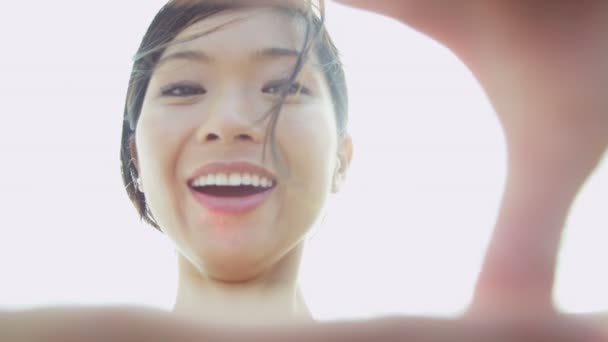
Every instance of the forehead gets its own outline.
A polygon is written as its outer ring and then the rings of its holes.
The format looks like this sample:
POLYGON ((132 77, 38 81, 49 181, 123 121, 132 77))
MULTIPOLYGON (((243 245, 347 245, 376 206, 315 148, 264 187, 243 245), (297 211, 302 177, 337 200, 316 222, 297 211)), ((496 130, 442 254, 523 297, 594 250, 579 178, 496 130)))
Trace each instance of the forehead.
POLYGON ((264 49, 275 48, 293 50, 301 50, 305 37, 305 22, 303 18, 290 13, 285 10, 271 7, 232 9, 203 19, 191 25, 178 34, 171 44, 166 50, 164 55, 177 52, 197 50, 202 50, 206 53, 215 55, 220 54, 220 58, 258 51, 264 49))

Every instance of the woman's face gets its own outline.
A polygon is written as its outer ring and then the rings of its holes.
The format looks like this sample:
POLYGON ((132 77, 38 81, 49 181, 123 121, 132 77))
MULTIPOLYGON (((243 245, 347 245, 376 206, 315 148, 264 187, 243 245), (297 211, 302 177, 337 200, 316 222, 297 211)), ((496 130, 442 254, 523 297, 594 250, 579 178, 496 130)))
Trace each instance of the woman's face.
POLYGON ((268 111, 276 103, 280 87, 289 77, 296 62, 296 53, 302 46, 305 33, 305 22, 268 7, 227 12, 213 16, 194 24, 178 35, 176 41, 206 32, 211 32, 195 39, 172 45, 165 51, 151 79, 137 127, 135 143, 139 172, 148 205, 159 226, 175 243, 182 256, 189 260, 193 266, 213 278, 231 281, 245 280, 255 276, 277 262, 300 243, 319 215, 330 191, 338 162, 347 163, 350 156, 350 139, 338 138, 331 97, 322 73, 313 59, 305 65, 297 80, 301 87, 293 87, 281 111, 276 129, 276 144, 277 158, 273 158, 268 143, 266 147, 266 157, 262 158, 265 136, 269 121, 268 111))

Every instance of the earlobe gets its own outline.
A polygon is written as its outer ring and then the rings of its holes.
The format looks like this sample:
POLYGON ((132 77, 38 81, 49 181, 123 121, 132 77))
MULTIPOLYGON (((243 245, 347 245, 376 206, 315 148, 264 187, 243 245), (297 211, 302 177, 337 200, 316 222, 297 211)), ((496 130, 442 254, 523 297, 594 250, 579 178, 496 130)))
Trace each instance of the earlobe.
POLYGON ((137 190, 143 193, 143 185, 140 174, 138 161, 137 150, 135 142, 135 137, 133 135, 129 140, 130 163, 129 167, 134 184, 137 190))
POLYGON ((134 135, 129 139, 129 143, 130 163, 134 168, 137 174, 138 176, 139 174, 139 169, 137 151, 134 135))
POLYGON ((332 192, 334 193, 338 193, 340 190, 342 182, 342 177, 340 173, 336 173, 334 176, 332 186, 332 192))
POLYGON ((332 192, 335 193, 339 192, 342 181, 341 168, 342 170, 342 163, 339 157, 338 158, 336 162, 336 168, 335 168, 333 177, 332 182, 332 192))
POLYGON ((335 170, 332 185, 332 192, 335 193, 339 192, 344 179, 351 162, 352 158, 352 138, 347 133, 341 140, 339 144, 335 170))
POLYGON ((137 189, 139 192, 144 193, 143 184, 141 177, 138 177, 135 181, 135 185, 137 189))

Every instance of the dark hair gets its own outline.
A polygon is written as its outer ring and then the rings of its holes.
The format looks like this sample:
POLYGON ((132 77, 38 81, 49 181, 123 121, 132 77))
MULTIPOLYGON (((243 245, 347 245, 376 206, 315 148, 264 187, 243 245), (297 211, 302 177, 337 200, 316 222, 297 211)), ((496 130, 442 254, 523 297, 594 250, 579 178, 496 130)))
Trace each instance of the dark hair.
MULTIPOLYGON (((137 124, 150 79, 159 60, 166 49, 180 32, 195 23, 225 11, 252 6, 244 3, 210 0, 171 0, 156 15, 145 34, 135 57, 129 83, 124 111, 120 154, 122 178, 129 197, 143 220, 159 230, 160 228, 154 219, 146 203, 145 195, 136 188, 138 173, 131 150, 137 124)), ((329 87, 333 102, 339 137, 345 133, 347 124, 347 92, 344 72, 336 49, 324 26, 323 0, 319 9, 319 15, 315 12, 309 0, 306 10, 293 7, 275 7, 306 20, 306 35, 304 45, 290 79, 293 83, 312 50, 314 52, 329 87)), ((285 87, 279 100, 268 113, 271 117, 265 141, 274 141, 274 133, 277 121, 289 87, 285 87)), ((192 39, 202 36, 198 35, 192 39)))

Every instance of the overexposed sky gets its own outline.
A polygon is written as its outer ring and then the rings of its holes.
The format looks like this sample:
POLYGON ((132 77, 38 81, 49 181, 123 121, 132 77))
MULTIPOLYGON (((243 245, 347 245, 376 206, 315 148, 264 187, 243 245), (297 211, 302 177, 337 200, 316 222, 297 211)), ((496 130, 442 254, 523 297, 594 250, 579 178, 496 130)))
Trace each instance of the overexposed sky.
MULTIPOLYGON (((373 15, 332 5, 328 9, 328 27, 342 53, 349 83, 351 132, 356 146, 353 164, 342 192, 331 199, 324 217, 309 241, 300 275, 305 297, 316 319, 365 317, 393 313, 447 315, 457 313, 467 305, 496 214, 505 175, 505 146, 500 128, 487 99, 469 71, 445 48, 399 23, 373 15)), ((0 12, 0 76, 0 160, 0 309, 59 304, 136 304, 170 309, 175 293, 175 256, 170 243, 152 229, 140 223, 121 185, 119 162, 119 143, 123 106, 132 57, 151 18, 165 1, 13 1, 0 12)), ((556 298, 562 309, 578 312, 608 309, 608 247, 608 162, 604 162, 582 190, 568 221, 558 275, 556 298)))

